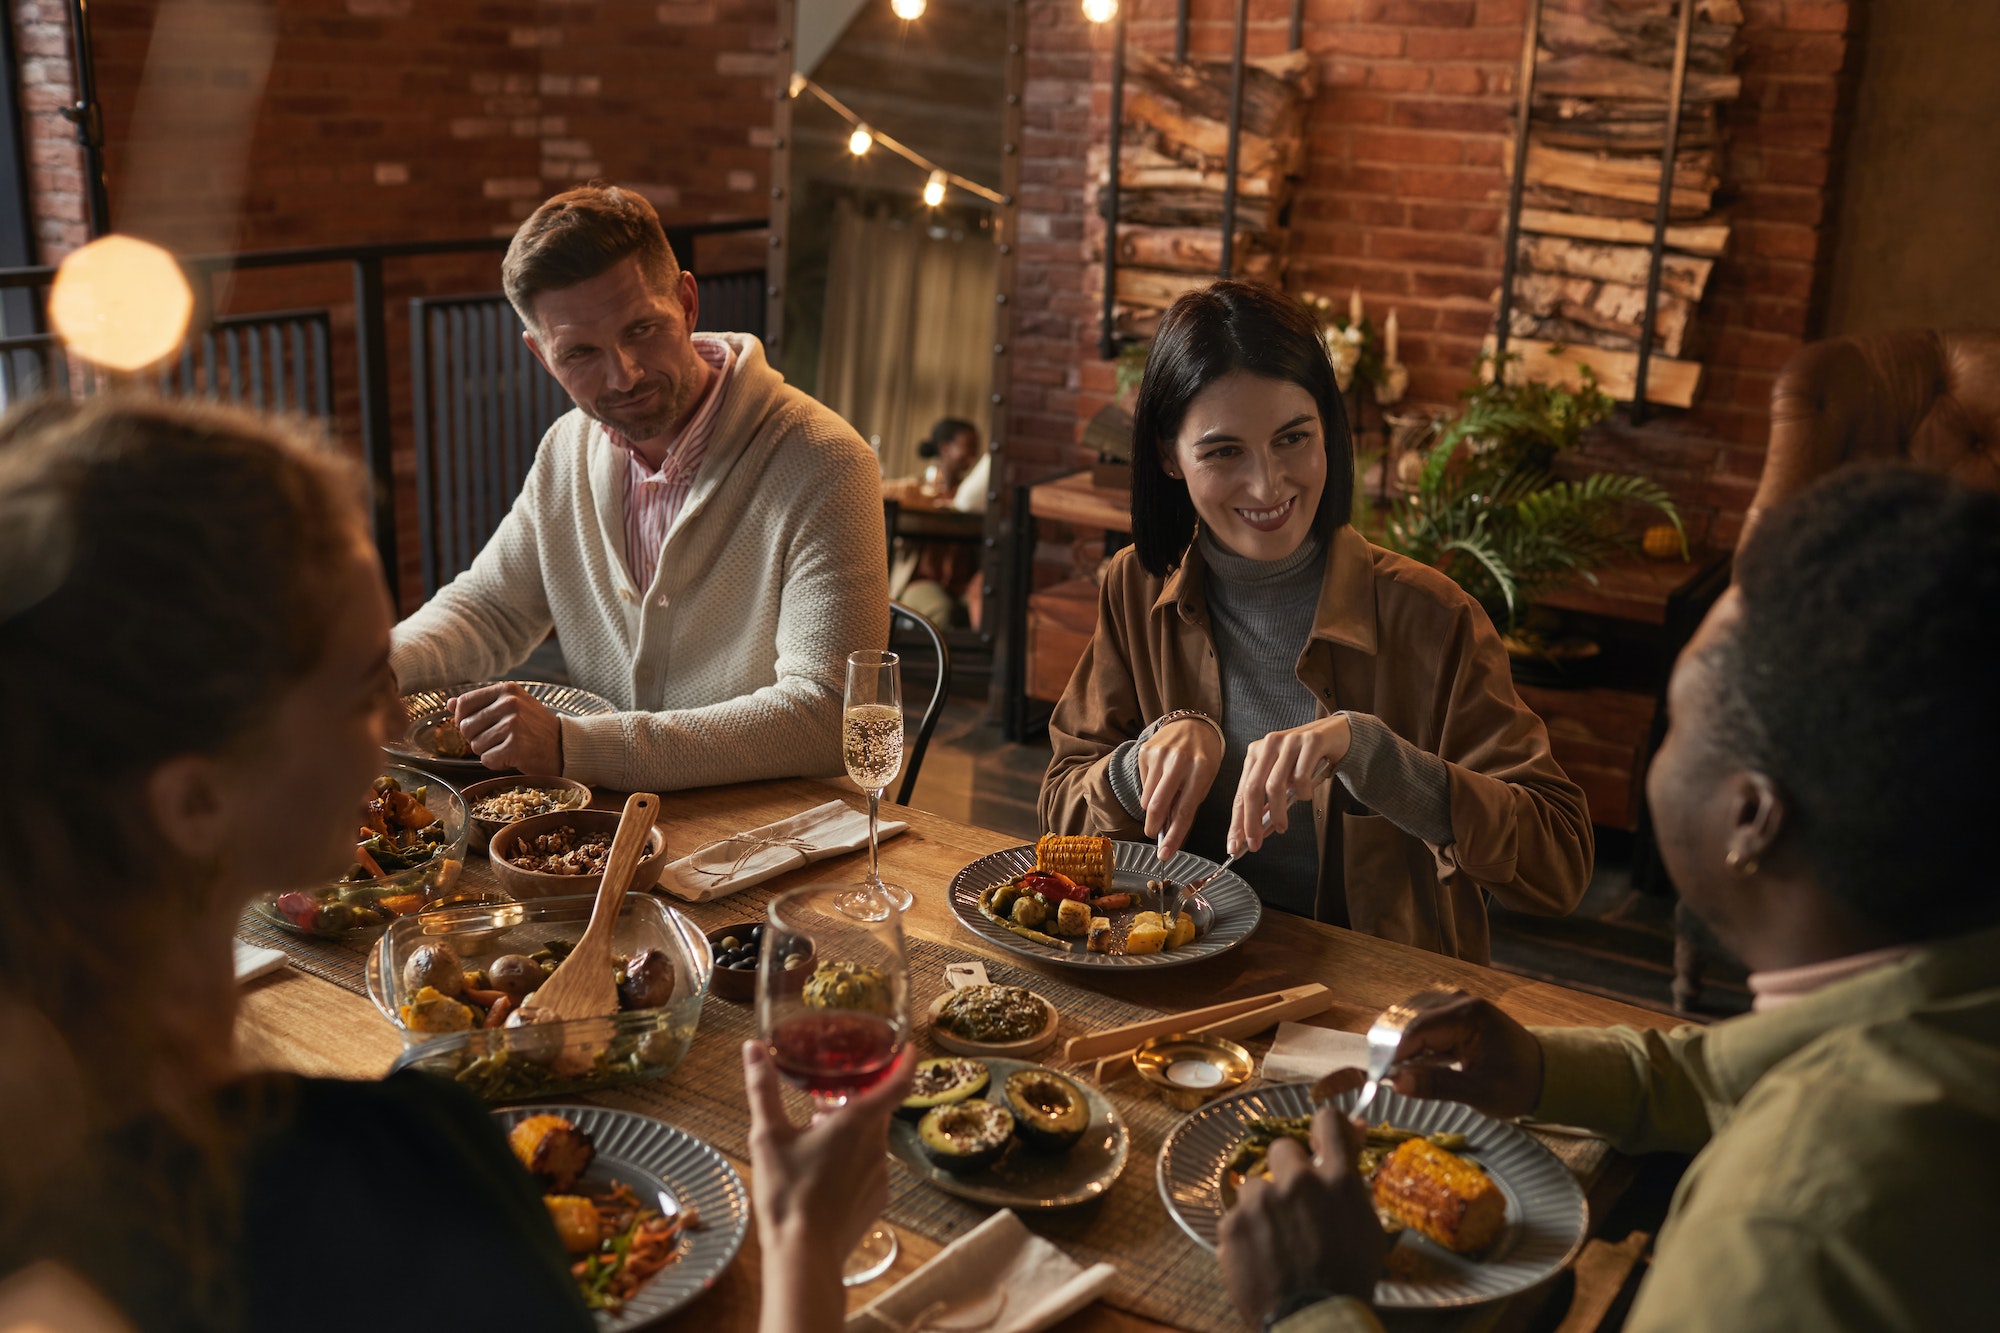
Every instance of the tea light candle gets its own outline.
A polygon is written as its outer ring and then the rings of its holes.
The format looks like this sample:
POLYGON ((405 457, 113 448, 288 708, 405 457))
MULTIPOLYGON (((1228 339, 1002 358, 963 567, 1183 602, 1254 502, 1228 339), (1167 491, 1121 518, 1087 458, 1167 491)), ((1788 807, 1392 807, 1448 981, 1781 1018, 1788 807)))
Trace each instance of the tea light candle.
POLYGON ((1181 1087, 1203 1089, 1216 1087, 1224 1080, 1225 1072, 1209 1061, 1191 1059, 1178 1061, 1169 1066, 1165 1072, 1169 1081, 1181 1087))

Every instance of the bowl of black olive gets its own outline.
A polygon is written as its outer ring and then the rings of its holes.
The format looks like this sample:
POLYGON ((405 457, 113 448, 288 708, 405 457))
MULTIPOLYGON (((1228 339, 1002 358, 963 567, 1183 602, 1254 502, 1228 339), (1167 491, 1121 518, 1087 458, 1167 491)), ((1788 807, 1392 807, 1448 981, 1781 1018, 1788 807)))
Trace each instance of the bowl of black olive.
MULTIPOLYGON (((745 1001, 754 1000, 766 926, 747 922, 706 931, 715 962, 710 992, 723 999, 745 1001)), ((792 955, 784 959, 788 970, 796 972, 801 987, 809 974, 810 948, 803 940, 794 942, 792 955)))

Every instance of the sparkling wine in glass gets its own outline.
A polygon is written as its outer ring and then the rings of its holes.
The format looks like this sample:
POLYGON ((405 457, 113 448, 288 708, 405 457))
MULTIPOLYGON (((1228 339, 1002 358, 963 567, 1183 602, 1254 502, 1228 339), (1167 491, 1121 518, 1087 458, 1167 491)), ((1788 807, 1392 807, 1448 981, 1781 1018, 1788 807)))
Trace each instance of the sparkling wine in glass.
MULTIPOLYGON (((873 885, 813 885, 787 892, 771 902, 760 955, 757 1009, 760 1036, 782 1078, 808 1094, 819 1109, 835 1108, 879 1083, 891 1071, 909 1039, 908 972, 898 909, 873 885)), ((874 1280, 894 1262, 899 1246, 894 1231, 878 1223, 863 1239, 845 1262, 842 1281, 851 1286, 874 1280)))
POLYGON ((843 718, 842 748, 847 775, 869 795, 869 861, 868 884, 885 895, 900 910, 908 910, 914 900, 905 888, 884 883, 879 872, 878 828, 880 796, 902 769, 904 726, 900 685, 900 657, 891 651, 860 650, 848 656, 843 718))

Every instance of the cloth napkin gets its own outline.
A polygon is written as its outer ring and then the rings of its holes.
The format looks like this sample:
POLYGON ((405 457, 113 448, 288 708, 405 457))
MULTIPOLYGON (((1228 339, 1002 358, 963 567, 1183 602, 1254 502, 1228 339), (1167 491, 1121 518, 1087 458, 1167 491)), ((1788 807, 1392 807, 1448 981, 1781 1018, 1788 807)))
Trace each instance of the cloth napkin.
POLYGON ((1368 1048, 1366 1035, 1289 1022, 1279 1024, 1273 1044, 1264 1061, 1262 1077, 1269 1082, 1313 1082, 1338 1069, 1367 1067, 1368 1048))
POLYGON ((287 957, 281 950, 259 947, 237 938, 234 942, 234 968, 236 982, 243 984, 286 966, 287 957))
POLYGON ((1050 1241, 1031 1234, 1014 1212, 1003 1209, 935 1255, 930 1261, 846 1321, 845 1333, 1036 1333, 1092 1303, 1110 1286, 1116 1269, 1104 1262, 1085 1270, 1050 1241))
MULTIPOLYGON (((683 901, 704 902, 720 898, 807 864, 864 848, 868 840, 868 817, 837 798, 789 818, 705 845, 665 867, 659 885, 683 901)), ((878 838, 884 842, 909 828, 906 822, 884 821, 879 824, 878 838)))

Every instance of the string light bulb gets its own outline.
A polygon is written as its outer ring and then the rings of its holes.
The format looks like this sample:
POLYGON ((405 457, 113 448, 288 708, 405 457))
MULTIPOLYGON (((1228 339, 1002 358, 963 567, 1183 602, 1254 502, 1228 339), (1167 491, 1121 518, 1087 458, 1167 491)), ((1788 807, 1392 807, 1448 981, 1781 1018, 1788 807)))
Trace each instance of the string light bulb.
POLYGON ((851 153, 857 157, 865 155, 873 145, 874 137, 866 124, 859 124, 853 130, 848 141, 848 146, 851 153))
POLYGON ((1109 22, 1115 17, 1118 11, 1118 0, 1082 0, 1082 11, 1085 18, 1092 23, 1101 24, 1109 22))
POLYGON ((934 170, 930 172, 922 193, 923 202, 930 207, 936 208, 943 202, 946 186, 945 173, 941 170, 934 170))
POLYGON ((178 262, 165 249, 129 236, 112 234, 92 242, 69 255, 60 265, 51 288, 47 310, 52 324, 71 351, 89 361, 119 371, 138 371, 170 355, 186 336, 193 309, 193 292, 178 262))
POLYGON ((891 8, 896 17, 905 21, 913 21, 922 17, 926 9, 926 0, 891 0, 891 8))
POLYGON ((790 76, 789 89, 789 97, 796 99, 805 90, 809 81, 806 75, 795 70, 790 76))

